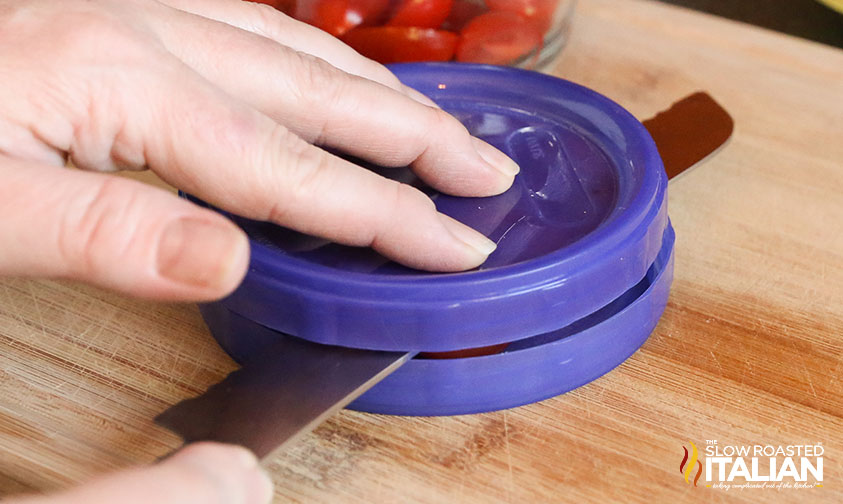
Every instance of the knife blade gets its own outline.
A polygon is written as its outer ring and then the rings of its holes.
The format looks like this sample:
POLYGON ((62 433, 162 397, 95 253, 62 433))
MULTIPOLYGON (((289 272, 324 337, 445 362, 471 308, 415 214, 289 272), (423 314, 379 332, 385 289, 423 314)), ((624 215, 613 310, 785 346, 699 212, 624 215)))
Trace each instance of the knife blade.
MULTIPOLYGON (((323 345, 274 333, 272 337, 279 340, 241 368, 233 372, 198 397, 184 400, 168 409, 155 418, 156 423, 180 435, 184 442, 211 441, 241 445, 250 448, 261 460, 293 443, 412 358, 415 352, 384 352, 323 345)), ((256 331, 271 331, 262 327, 256 331)))
MULTIPOLYGON (((259 458, 264 459, 290 445, 393 372, 414 356, 415 352, 384 352, 323 345, 281 335, 261 326, 257 331, 270 331, 269 338, 278 342, 196 398, 187 399, 171 407, 155 418, 155 422, 181 436, 185 443, 200 441, 215 441, 242 445, 252 450, 259 458)), ((706 93, 699 92, 678 101, 667 110, 644 122, 660 151, 669 179, 673 180, 724 145, 732 133, 734 124, 729 114, 706 93)))

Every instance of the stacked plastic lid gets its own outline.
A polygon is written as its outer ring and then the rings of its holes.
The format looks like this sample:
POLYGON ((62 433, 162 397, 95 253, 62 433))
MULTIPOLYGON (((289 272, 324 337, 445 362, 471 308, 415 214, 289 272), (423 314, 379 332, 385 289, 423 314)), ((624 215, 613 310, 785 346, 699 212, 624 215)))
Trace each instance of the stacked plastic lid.
MULTIPOLYGON (((424 93, 461 120, 471 132, 508 153, 523 169, 508 192, 492 198, 457 198, 428 191, 439 210, 483 232, 498 244, 497 250, 475 271, 441 274, 416 271, 392 263, 372 251, 336 245, 269 224, 233 217, 252 239, 252 265, 243 283, 229 298, 200 307, 213 334, 234 359, 245 362, 276 338, 292 336, 327 344, 378 350, 423 352, 350 405, 353 409, 390 414, 431 415, 470 413, 511 407, 555 396, 593 380, 624 361, 646 340, 664 310, 672 277, 673 233, 668 221, 666 203, 667 178, 653 141, 640 122, 614 102, 584 87, 546 75, 509 68, 451 64, 409 64, 392 68, 402 81, 424 93), (425 358, 429 352, 444 352, 492 346, 506 349, 492 355, 443 359, 425 358)), ((412 174, 407 170, 395 175, 413 184, 412 174)))

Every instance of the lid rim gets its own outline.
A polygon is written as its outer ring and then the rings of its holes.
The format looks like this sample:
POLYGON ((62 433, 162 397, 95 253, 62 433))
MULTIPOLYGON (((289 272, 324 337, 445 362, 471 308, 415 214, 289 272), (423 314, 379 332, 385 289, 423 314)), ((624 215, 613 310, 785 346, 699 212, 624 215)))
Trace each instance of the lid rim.
MULTIPOLYGON (((436 99, 450 97, 463 104, 453 110, 473 114, 472 101, 511 99, 514 107, 531 107, 536 118, 503 123, 503 134, 534 125, 543 128, 582 128, 585 136, 564 137, 568 147, 580 149, 580 162, 590 163, 588 155, 603 156, 607 164, 598 164, 596 170, 615 170, 591 173, 588 163, 582 172, 572 172, 567 180, 585 181, 601 172, 616 178, 612 189, 607 181, 585 188, 611 195, 594 203, 604 221, 584 226, 576 241, 532 259, 479 271, 454 273, 399 275, 358 273, 296 257, 261 241, 261 234, 250 236, 253 262, 243 284, 221 303, 230 310, 273 329, 320 343, 383 350, 447 351, 490 345, 551 331, 599 309, 640 281, 662 248, 669 225, 667 214, 667 177, 655 144, 644 126, 620 105, 583 86, 535 72, 478 65, 406 64, 392 67, 401 80, 436 99)), ((539 170, 556 164, 536 165, 539 170)), ((564 189, 560 197, 573 194, 564 189)))

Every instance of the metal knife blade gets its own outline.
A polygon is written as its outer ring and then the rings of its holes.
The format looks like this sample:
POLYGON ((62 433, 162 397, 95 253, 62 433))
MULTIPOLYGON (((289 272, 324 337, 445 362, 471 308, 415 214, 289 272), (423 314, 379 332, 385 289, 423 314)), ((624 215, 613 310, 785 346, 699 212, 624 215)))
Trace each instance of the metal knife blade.
POLYGON ((198 397, 185 400, 169 408, 155 419, 156 423, 180 435, 185 442, 212 441, 242 445, 250 449, 262 459, 294 442, 408 361, 415 353, 370 351, 323 345, 291 337, 282 337, 279 342, 243 367, 233 372, 198 397))
MULTIPOLYGON (((411 359, 416 353, 383 352, 322 345, 290 337, 283 337, 267 328, 258 331, 271 331, 270 339, 280 339, 278 343, 198 397, 185 400, 171 407, 156 418, 156 423, 180 435, 186 443, 206 440, 237 444, 248 447, 262 459, 291 444, 411 359)), ((727 112, 706 93, 696 93, 674 104, 671 108, 644 122, 660 151, 668 176, 671 180, 714 152, 728 140, 733 130, 733 121, 727 112)))

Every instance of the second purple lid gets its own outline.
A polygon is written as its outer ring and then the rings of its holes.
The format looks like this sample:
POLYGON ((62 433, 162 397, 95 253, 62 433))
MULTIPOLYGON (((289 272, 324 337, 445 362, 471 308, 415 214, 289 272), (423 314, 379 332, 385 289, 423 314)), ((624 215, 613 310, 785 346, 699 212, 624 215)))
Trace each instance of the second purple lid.
MULTIPOLYGON (((403 82, 427 95, 463 122, 472 133, 508 153, 522 168, 511 190, 491 198, 458 198, 427 191, 441 211, 477 229, 499 245, 482 267, 469 272, 440 274, 417 271, 392 263, 373 251, 332 244, 269 224, 233 217, 251 238, 252 262, 243 284, 222 303, 230 310, 273 329, 316 342, 369 349, 440 352, 509 342, 558 329, 602 308, 642 279, 658 254, 667 223, 666 197, 667 179, 655 145, 643 125, 619 105, 587 88, 547 75, 509 68, 451 64, 408 64, 391 67, 403 82)), ((407 169, 394 175, 410 183, 417 182, 407 169)))

